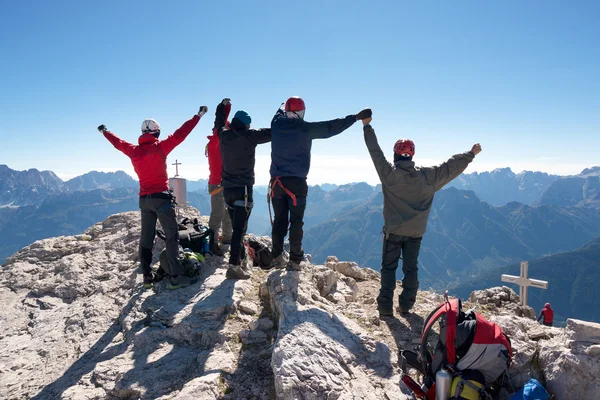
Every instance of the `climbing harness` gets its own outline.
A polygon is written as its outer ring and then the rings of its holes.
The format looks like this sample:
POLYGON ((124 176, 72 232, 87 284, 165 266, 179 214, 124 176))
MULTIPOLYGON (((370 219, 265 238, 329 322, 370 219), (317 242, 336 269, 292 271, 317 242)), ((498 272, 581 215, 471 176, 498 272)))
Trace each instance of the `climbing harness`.
MULTIPOLYGON (((297 206, 297 200, 296 195, 284 186, 280 180, 281 177, 274 177, 271 184, 268 189, 267 198, 270 219, 272 227, 274 224, 271 208, 271 198, 274 198, 274 194, 276 185, 279 185, 284 191, 292 200, 293 206, 297 206)), ((288 229, 289 232, 289 226, 288 229)))

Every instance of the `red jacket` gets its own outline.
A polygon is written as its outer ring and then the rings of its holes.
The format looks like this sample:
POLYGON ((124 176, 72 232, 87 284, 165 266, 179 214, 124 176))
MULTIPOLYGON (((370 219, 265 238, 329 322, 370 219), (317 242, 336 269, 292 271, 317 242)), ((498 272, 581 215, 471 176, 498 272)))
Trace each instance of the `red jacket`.
POLYGON ((212 136, 207 136, 208 144, 206 145, 205 154, 208 158, 209 166, 209 179, 208 183, 211 185, 220 185, 222 180, 222 159, 220 149, 220 144, 218 136, 218 131, 224 126, 228 128, 230 123, 227 120, 231 109, 231 105, 230 103, 225 106, 221 104, 217 105, 215 123, 212 136))
POLYGON ((139 145, 134 145, 119 138, 110 132, 104 132, 104 135, 115 148, 122 152, 130 158, 135 171, 138 176, 140 184, 140 196, 162 192, 169 189, 168 182, 167 164, 166 161, 168 154, 188 136, 200 120, 199 115, 195 115, 191 119, 187 121, 171 135, 161 141, 150 134, 142 134, 138 140, 139 145))
POLYGON ((208 183, 212 185, 220 185, 222 177, 222 160, 220 150, 220 145, 219 140, 216 129, 213 129, 213 136, 207 136, 209 141, 206 147, 206 156, 208 157, 209 169, 209 179, 208 183))
POLYGON ((542 316, 543 315, 545 324, 546 323, 553 323, 554 312, 551 308, 545 307, 544 307, 541 312, 540 317, 539 316, 538 321, 542 316))

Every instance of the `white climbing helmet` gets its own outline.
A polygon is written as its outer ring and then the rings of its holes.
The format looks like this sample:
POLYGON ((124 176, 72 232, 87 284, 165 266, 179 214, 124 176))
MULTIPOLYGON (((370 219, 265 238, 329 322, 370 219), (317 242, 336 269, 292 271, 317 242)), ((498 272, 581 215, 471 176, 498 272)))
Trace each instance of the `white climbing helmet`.
POLYGON ((160 133, 160 126, 158 122, 154 119, 150 118, 143 121, 141 128, 142 132, 145 133, 155 134, 156 133, 160 133))

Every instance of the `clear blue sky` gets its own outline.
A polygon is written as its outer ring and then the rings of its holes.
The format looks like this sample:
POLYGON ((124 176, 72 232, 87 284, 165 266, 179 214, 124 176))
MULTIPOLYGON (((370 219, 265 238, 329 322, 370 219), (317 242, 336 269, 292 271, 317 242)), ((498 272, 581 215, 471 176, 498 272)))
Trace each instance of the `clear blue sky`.
MULTIPOLYGON (((306 120, 330 119, 352 114, 369 105, 374 111, 373 125, 389 157, 395 139, 408 136, 416 142, 418 164, 436 163, 481 141, 484 151, 467 171, 486 170, 507 165, 515 170, 534 169, 563 174, 576 173, 584 167, 600 163, 600 2, 515 1, 491 2, 318 1, 287 2, 232 1, 101 1, 5 1, 0 4, 0 163, 19 170, 34 168, 54 171, 64 179, 93 170, 133 170, 127 158, 115 150, 95 129, 102 122, 123 139, 136 143, 142 119, 153 116, 162 124, 164 136, 193 115, 201 104, 209 105, 209 113, 170 159, 183 161, 183 175, 194 180, 208 175, 204 148, 218 100, 231 96, 234 111, 242 107, 252 115, 254 127, 266 127, 279 104, 292 94, 302 96, 307 104, 306 120)), ((314 143, 310 183, 366 180, 374 184, 377 179, 364 146, 361 126, 356 124, 338 137, 314 143)), ((270 146, 259 149, 256 173, 260 184, 267 179, 270 146)))

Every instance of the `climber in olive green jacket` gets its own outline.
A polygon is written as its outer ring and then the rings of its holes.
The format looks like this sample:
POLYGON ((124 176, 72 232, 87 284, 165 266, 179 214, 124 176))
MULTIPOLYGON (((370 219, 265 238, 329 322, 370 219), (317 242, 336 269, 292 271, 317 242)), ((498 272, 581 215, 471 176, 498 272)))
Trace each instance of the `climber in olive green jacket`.
POLYGON ((365 142, 382 184, 384 200, 384 231, 385 235, 382 258, 380 294, 377 299, 380 316, 393 316, 393 298, 396 280, 396 271, 399 259, 402 255, 404 277, 402 283, 403 290, 399 298, 399 311, 403 314, 407 314, 414 304, 419 285, 417 263, 422 237, 425 232, 435 193, 463 172, 482 148, 476 143, 469 152, 455 155, 441 165, 432 167, 416 167, 412 159, 415 153, 414 143, 408 139, 399 139, 394 146, 394 166, 387 161, 378 143, 377 138, 368 118, 363 121, 365 142))

